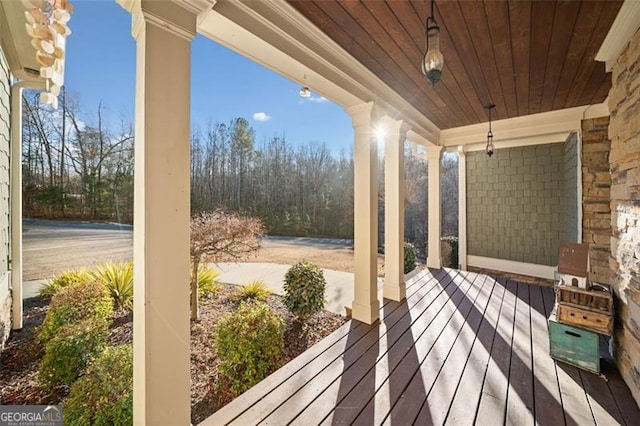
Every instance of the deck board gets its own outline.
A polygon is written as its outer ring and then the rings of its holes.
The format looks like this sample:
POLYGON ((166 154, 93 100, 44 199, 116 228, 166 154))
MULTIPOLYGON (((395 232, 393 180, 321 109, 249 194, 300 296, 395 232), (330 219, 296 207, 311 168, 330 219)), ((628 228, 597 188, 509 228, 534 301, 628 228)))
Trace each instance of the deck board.
POLYGON ((516 310, 512 346, 512 354, 510 366, 506 419, 507 424, 530 425, 534 423, 534 392, 535 383, 533 372, 531 331, 530 322, 530 305, 528 284, 518 283, 516 297, 516 310))
POLYGON ((349 322, 210 417, 201 425, 246 424, 447 424, 452 425, 491 424, 636 424, 640 411, 612 362, 604 358, 602 371, 608 380, 550 359, 546 319, 553 305, 553 290, 484 275, 447 269, 438 271, 424 270, 407 281, 407 299, 401 302, 382 301, 381 321, 371 326, 355 321, 349 322))
POLYGON ((467 361, 457 389, 448 410, 445 424, 453 426, 472 424, 474 420, 476 411, 480 398, 484 379, 489 363, 491 349, 496 331, 496 325, 502 308, 505 289, 494 282, 494 290, 476 339, 473 344, 470 356, 467 361))

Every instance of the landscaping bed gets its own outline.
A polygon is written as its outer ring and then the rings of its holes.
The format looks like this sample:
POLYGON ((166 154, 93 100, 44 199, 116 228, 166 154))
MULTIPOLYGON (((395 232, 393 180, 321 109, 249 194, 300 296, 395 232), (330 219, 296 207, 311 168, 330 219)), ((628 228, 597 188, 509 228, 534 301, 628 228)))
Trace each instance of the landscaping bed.
MULTIPOLYGON (((44 355, 44 348, 36 341, 36 329, 43 323, 50 300, 47 296, 25 300, 24 325, 22 330, 12 332, 5 348, 0 353, 0 404, 59 404, 67 395, 67 391, 62 388, 47 392, 38 381, 38 367, 44 355)), ((217 325, 224 316, 235 311, 239 304, 233 296, 236 286, 223 284, 220 290, 213 296, 202 301, 199 320, 191 322, 191 420, 193 424, 199 423, 236 397, 219 385, 222 381, 218 369, 218 361, 215 346, 215 332, 217 325)), ((321 312, 309 318, 305 325, 301 325, 283 304, 281 296, 271 295, 265 300, 272 311, 277 313, 284 319, 286 326, 284 336, 284 355, 280 365, 285 364, 345 323, 347 318, 325 311, 321 312)), ((132 312, 125 309, 116 310, 110 328, 109 345, 115 346, 132 342, 132 312)))

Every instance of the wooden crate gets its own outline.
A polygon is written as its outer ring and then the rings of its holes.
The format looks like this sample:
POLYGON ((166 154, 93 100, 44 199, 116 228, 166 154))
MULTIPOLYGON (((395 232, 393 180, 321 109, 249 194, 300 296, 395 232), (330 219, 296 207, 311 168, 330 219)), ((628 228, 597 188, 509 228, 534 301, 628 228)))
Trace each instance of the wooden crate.
POLYGON ((596 374, 600 374, 600 366, 599 337, 597 333, 589 331, 576 327, 558 322, 554 311, 548 321, 549 331, 550 355, 553 359, 567 363, 596 374))
POLYGON ((557 320, 562 323, 579 327, 598 333, 608 335, 612 335, 613 329, 613 315, 600 311, 572 305, 568 304, 559 303, 557 309, 557 320))
POLYGON ((611 291, 609 287, 605 287, 607 291, 597 290, 596 289, 588 290, 582 289, 566 285, 560 285, 557 287, 556 300, 559 304, 569 305, 580 308, 585 308, 591 310, 609 314, 613 314, 613 299, 611 291))

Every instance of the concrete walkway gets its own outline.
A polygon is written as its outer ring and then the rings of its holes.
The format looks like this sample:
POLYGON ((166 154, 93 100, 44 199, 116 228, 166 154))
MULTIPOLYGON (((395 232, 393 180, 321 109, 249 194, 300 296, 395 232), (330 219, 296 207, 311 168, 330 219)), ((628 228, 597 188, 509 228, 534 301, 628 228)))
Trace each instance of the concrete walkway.
MULTIPOLYGON (((221 271, 220 282, 239 285, 254 281, 263 281, 275 294, 283 295, 284 277, 291 265, 267 263, 220 263, 212 265, 221 271)), ((325 294, 327 302, 325 309, 338 314, 345 315, 345 306, 351 306, 353 301, 354 277, 353 273, 344 272, 327 269, 322 269, 327 283, 325 294)), ((378 278, 378 288, 381 289, 383 282, 383 278, 378 278)))
MULTIPOLYGON (((239 285, 254 281, 264 281, 274 294, 283 295, 284 276, 291 265, 267 263, 220 263, 209 265, 215 267, 221 271, 221 282, 230 284, 239 285)), ((345 316, 345 306, 351 306, 353 300, 354 278, 354 273, 343 272, 327 269, 323 269, 327 285, 325 293, 327 301, 326 310, 345 316)), ((47 280, 24 281, 23 288, 23 299, 37 296, 41 288, 47 280)), ((378 286, 379 292, 383 284, 383 279, 378 277, 378 286)))

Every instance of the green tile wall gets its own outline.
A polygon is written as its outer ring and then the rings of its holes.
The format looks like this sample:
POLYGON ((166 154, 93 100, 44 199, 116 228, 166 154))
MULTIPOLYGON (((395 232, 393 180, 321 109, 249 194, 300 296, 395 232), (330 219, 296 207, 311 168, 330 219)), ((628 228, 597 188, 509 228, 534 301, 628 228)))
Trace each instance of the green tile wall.
POLYGON ((488 158, 483 151, 467 153, 467 214, 468 254, 544 265, 557 265, 558 245, 564 234, 565 209, 564 188, 564 143, 552 144, 496 150, 492 158, 488 158))

